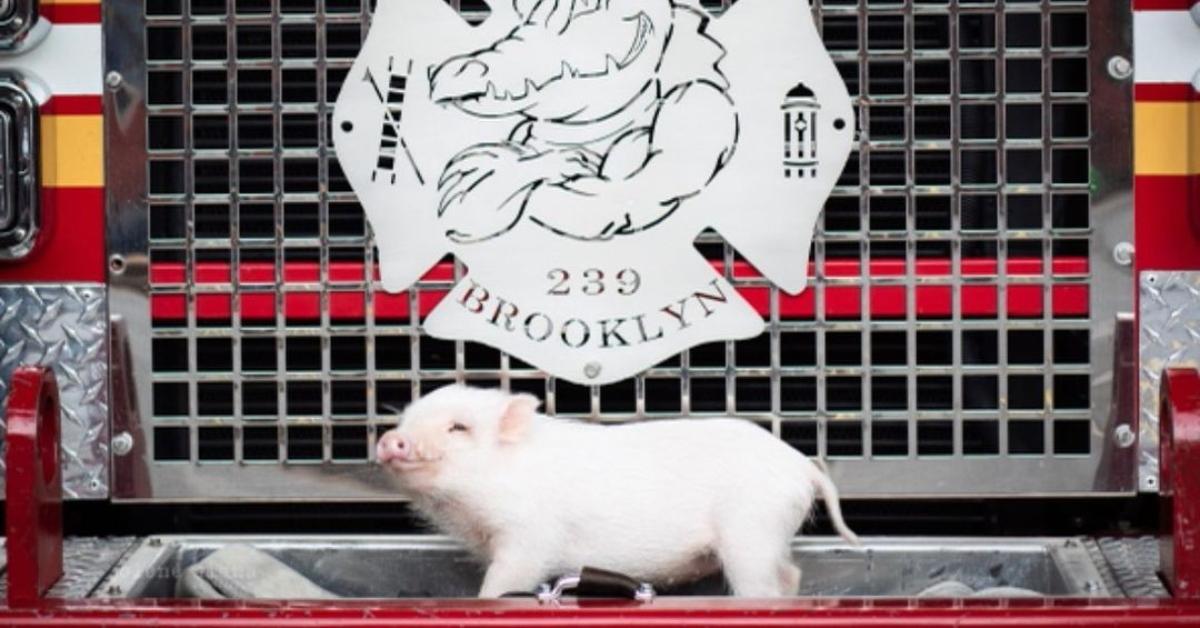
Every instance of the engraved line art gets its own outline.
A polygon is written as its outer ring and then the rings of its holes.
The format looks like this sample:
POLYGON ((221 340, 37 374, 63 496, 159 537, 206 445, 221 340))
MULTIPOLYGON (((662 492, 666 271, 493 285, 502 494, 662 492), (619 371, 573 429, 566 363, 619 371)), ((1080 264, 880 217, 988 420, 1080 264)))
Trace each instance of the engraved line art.
POLYGON ((480 118, 514 118, 509 136, 467 146, 445 164, 437 184, 441 197, 437 212, 449 238, 459 243, 481 242, 506 234, 524 218, 562 236, 590 242, 646 231, 665 220, 712 181, 733 157, 740 132, 738 115, 728 92, 728 81, 719 66, 726 49, 706 31, 710 18, 699 10, 667 0, 513 0, 522 23, 489 47, 452 57, 427 71, 434 101, 480 118))
POLYGON ((389 78, 386 99, 369 68, 365 74, 363 80, 370 83, 379 102, 384 105, 381 136, 376 163, 376 168, 372 173, 372 181, 376 181, 379 175, 389 177, 392 184, 396 183, 395 164, 397 145, 402 149, 419 182, 424 186, 425 180, 400 131, 400 122, 402 118, 408 76, 411 72, 411 61, 408 73, 402 74, 393 71, 393 59, 389 59, 389 78))

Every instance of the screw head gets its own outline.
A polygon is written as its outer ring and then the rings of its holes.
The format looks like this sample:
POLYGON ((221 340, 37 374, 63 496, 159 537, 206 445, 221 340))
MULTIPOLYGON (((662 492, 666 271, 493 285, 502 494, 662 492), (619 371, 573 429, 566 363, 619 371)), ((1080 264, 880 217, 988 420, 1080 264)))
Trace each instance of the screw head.
POLYGON ((587 378, 592 379, 598 378, 602 371, 602 365, 597 362, 590 362, 584 366, 584 373, 587 378))
POLYGON ((1136 441, 1136 435, 1129 425, 1118 425, 1114 431, 1114 438, 1117 445, 1123 449, 1131 447, 1136 441))
POLYGON ((116 71, 109 71, 105 77, 105 82, 108 87, 115 89, 121 86, 124 80, 122 75, 116 71))
POLYGON ((1134 69, 1132 64, 1127 58, 1119 55, 1110 58, 1107 65, 1108 72, 1111 77, 1117 80, 1127 80, 1133 75, 1134 69))
POLYGON ((1117 243, 1113 250, 1113 259, 1118 265, 1125 266, 1130 266, 1133 262, 1135 249, 1132 243, 1125 241, 1117 243))
POLYGON ((119 456, 123 456, 127 455, 132 451, 134 444, 133 436, 128 432, 123 431, 112 438, 111 443, 111 449, 113 454, 119 456))

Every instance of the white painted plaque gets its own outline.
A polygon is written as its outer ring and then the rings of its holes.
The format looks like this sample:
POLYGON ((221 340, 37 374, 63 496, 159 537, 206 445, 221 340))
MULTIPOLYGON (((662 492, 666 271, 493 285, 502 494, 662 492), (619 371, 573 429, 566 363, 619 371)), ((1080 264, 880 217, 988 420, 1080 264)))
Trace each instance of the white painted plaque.
POLYGON ((855 126, 851 99, 818 35, 806 0, 741 0, 717 19, 693 2, 678 0, 492 0, 490 18, 473 28, 441 0, 380 0, 368 38, 344 85, 335 110, 333 130, 339 162, 363 205, 376 236, 383 288, 403 292, 449 251, 469 269, 423 324, 435 337, 476 341, 497 347, 557 377, 589 385, 625 379, 696 344, 759 335, 764 319, 693 246, 698 233, 711 226, 769 280, 790 294, 804 290, 811 237, 819 212, 848 158, 855 126))

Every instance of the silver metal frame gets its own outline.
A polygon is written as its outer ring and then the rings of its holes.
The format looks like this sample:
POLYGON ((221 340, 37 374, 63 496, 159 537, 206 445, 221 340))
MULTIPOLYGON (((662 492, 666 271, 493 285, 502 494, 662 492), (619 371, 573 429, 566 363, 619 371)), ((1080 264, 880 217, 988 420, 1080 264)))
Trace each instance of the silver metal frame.
MULTIPOLYGON (((690 390, 703 378, 723 380, 726 410, 736 411, 742 377, 770 381, 770 411, 744 414, 781 435, 796 425, 816 426, 817 454, 826 457, 845 496, 1120 495, 1133 493, 1135 470, 1116 435, 1136 419, 1113 402, 1117 315, 1132 310, 1132 276, 1111 252, 1132 233, 1130 132, 1131 84, 1108 75, 1108 60, 1131 54, 1129 2, 1099 3, 1076 1, 986 5, 872 4, 860 0, 857 6, 814 6, 819 25, 828 17, 900 20, 906 44, 895 50, 868 50, 868 19, 857 19, 858 49, 832 51, 836 62, 854 65, 864 86, 873 61, 890 60, 905 68, 902 95, 860 97, 858 104, 862 124, 858 184, 839 187, 834 196, 858 199, 860 228, 853 232, 818 231, 814 254, 818 270, 824 267, 827 247, 859 242, 859 277, 815 277, 812 283, 818 313, 815 321, 782 321, 777 290, 770 288, 770 365, 738 365, 736 343, 725 343, 725 367, 695 367, 686 352, 675 366, 659 366, 633 380, 634 412, 603 412, 606 390, 587 390, 592 418, 615 422, 646 416, 647 386, 663 380, 680 382, 680 412, 692 413, 690 390), (1010 241, 1041 240, 1042 275, 986 278, 998 286, 999 318, 964 321, 957 297, 950 320, 916 319, 914 289, 929 282, 915 272, 919 244, 950 240, 953 274, 937 283, 956 291, 981 280, 958 273, 966 241, 995 242, 998 268, 1005 268, 1010 241), (914 62, 943 59, 954 69, 961 59, 1040 59, 1042 93, 1004 94, 1005 63, 996 63, 997 95, 915 95, 914 62), (969 100, 997 106, 997 139, 982 141, 961 138, 956 116, 951 140, 913 140, 914 107, 931 103, 954 107, 969 100), (869 285, 903 286, 908 296, 907 319, 824 320, 825 287, 869 285), (1039 150, 1043 184, 970 184, 958 179, 963 147, 989 151, 997 158, 999 181, 1005 181, 1006 148, 1039 150), (1089 239, 1089 273, 1085 276, 1054 276, 1051 269, 1054 239, 1089 239), (1090 103, 1090 140, 1063 138, 1054 135, 1050 103, 1090 103), (1005 104, 1043 104, 1041 140, 1006 139, 1005 104), (1052 314, 1053 285, 1090 284, 1090 319, 1055 319, 1052 314), (1063 49, 1051 45, 1051 22, 1058 13, 1087 11, 1089 47, 1063 49), (1055 364, 1052 329, 1090 330, 1090 365, 1055 364), (1055 229, 1052 202, 1062 192, 1091 196, 1089 229, 1055 229), (959 50, 959 16, 970 14, 997 16, 994 49, 959 50), (962 331, 998 330, 998 358, 994 367, 964 366, 962 331), (1045 308, 1042 318, 1009 320, 1003 309, 1010 285, 1040 285, 1045 308), (1007 330, 1042 330, 1044 366, 1009 365, 1007 330), (1056 150, 1089 149, 1094 183, 1053 183, 1056 150), (964 191, 998 198, 997 227, 980 232, 963 225, 960 203, 964 191), (945 150, 951 158, 951 185, 912 185, 917 151, 945 150), (1042 229, 1006 229, 1006 200, 1010 194, 1037 195, 1042 199, 1042 229), (1053 409, 1054 379, 1061 374, 1089 377, 1091 409, 1053 409), (1045 433, 1043 454, 1020 455, 1008 453, 1007 423, 1020 419, 1039 421, 1045 433), (1041 47, 1006 51, 1005 16, 1015 12, 1039 16, 1041 47), (1087 59, 1089 93, 1052 93, 1053 63, 1061 58, 1087 59), (916 365, 918 331, 949 331, 953 339, 951 366, 916 365), (872 364, 871 332, 882 330, 905 332, 907 365, 891 367, 872 364), (907 455, 884 457, 872 453, 872 425, 880 420, 908 424, 907 455), (949 195, 952 203, 950 230, 917 229, 915 200, 929 194, 949 195), (964 409, 963 374, 986 374, 998 380, 998 410, 964 409), (1008 409, 1008 376, 1041 377, 1046 401, 1042 410, 1008 409), (854 332, 862 338, 860 367, 826 366, 827 332, 854 332), (997 455, 963 455, 963 425, 980 419, 999 425, 997 455), (905 377, 909 407, 901 411, 872 408, 872 376, 905 377), (952 408, 943 411, 917 408, 919 376, 953 377, 952 408), (918 50, 913 44, 917 16, 948 16, 950 49, 918 50), (828 409, 826 387, 828 377, 861 378, 862 409, 847 412, 828 409), (783 412, 782 377, 814 378, 817 412, 783 412), (903 242, 905 275, 896 277, 869 276, 872 243, 903 242), (868 131, 873 109, 882 105, 905 109, 906 140, 872 139, 868 131), (904 154, 908 185, 871 185, 871 151, 904 154), (782 335, 794 332, 814 333, 817 357, 814 367, 783 364, 779 348, 782 335), (1090 423, 1087 455, 1055 455, 1055 423, 1066 420, 1090 423), (906 208, 903 231, 879 232, 868 229, 872 199, 901 199, 906 208), (918 451, 920 426, 930 421, 951 425, 953 448, 949 455, 927 456, 918 451), (857 426, 861 431, 862 457, 829 457, 829 425, 857 426)), ((293 16, 273 11, 244 21, 277 30, 290 23, 317 24, 317 60, 283 61, 277 35, 269 59, 238 59, 234 27, 221 16, 186 15, 148 21, 181 28, 183 61, 155 61, 156 70, 181 72, 185 102, 181 106, 147 107, 146 18, 139 3, 105 3, 107 95, 105 104, 111 307, 127 327, 131 403, 114 409, 114 433, 131 436, 131 453, 114 459, 117 499, 163 501, 397 499, 390 483, 374 465, 335 460, 331 454, 330 385, 346 379, 367 381, 367 412, 355 425, 366 425, 370 452, 376 429, 393 421, 378 405, 376 382, 398 382, 417 395, 425 385, 454 379, 543 386, 549 412, 558 410, 558 383, 501 355, 498 368, 467 368, 467 346, 455 343, 452 370, 422 366, 419 350, 425 340, 415 315, 407 325, 377 325, 371 316, 359 327, 332 326, 328 310, 330 288, 365 291, 367 312, 374 311, 376 282, 284 284, 277 269, 275 285, 245 286, 238 283, 239 256, 245 247, 273 248, 277 268, 293 246, 318 250, 320 277, 329 277, 331 247, 361 249, 368 267, 374 262, 372 238, 333 237, 329 231, 330 203, 354 203, 353 194, 329 190, 328 144, 295 150, 282 144, 281 112, 318 113, 318 132, 327 138, 326 69, 350 63, 324 58, 323 26, 338 21, 368 24, 367 1, 356 14, 326 14, 320 1, 315 16, 293 16), (182 204, 188 221, 184 238, 152 244, 182 252, 186 276, 191 278, 200 250, 230 250, 231 283, 159 288, 187 298, 188 317, 183 328, 153 329, 149 313, 149 211, 163 204, 182 204), (316 105, 206 105, 190 103, 192 69, 207 66, 269 69, 276 103, 282 87, 281 67, 318 67, 316 105), (194 172, 184 169, 185 195, 148 196, 147 163, 155 159, 227 161, 232 182, 237 180, 240 159, 275 159, 274 194, 194 194, 194 172), (243 460, 240 447, 245 420, 237 391, 250 380, 276 384, 279 415, 261 425, 277 426, 279 461, 263 465, 243 460), (199 150, 192 145, 192 112, 226 117, 231 146, 236 147, 238 114, 271 113, 277 145, 270 149, 199 150), (231 211, 229 238, 199 238, 194 231, 196 201, 235 204, 246 199, 275 204, 273 238, 240 238, 237 211, 231 211), (232 418, 198 418, 197 384, 215 376, 197 369, 196 340, 208 337, 232 338, 233 370, 215 377, 235 388, 232 418), (322 370, 310 373, 242 373, 240 339, 253 335, 274 340, 279 365, 286 365, 286 340, 301 336, 320 337, 322 370), (199 326, 193 306, 198 294, 274 293, 277 316, 273 326, 245 329, 240 325, 238 298, 232 298, 232 325, 221 330, 199 326), (321 233, 316 238, 285 238, 282 198, 317 203, 321 233), (321 326, 288 329, 282 308, 286 291, 320 292, 321 326), (187 462, 154 462, 152 448, 153 428, 168 424, 182 426, 191 435, 187 462), (320 194, 283 193, 282 157, 317 158, 320 194), (147 151, 147 118, 151 111, 180 117, 185 144, 181 150, 147 151), (164 420, 152 418, 152 382, 178 382, 188 387, 188 415, 164 420), (218 463, 198 463, 197 426, 233 427, 233 459, 218 463), (329 337, 340 333, 367 338, 365 371, 333 371, 329 337), (151 364, 153 338, 185 339, 190 353, 186 372, 155 374, 151 364), (297 380, 320 382, 323 415, 288 416, 285 384, 297 380), (226 27, 226 61, 192 60, 191 25, 226 27), (320 461, 286 461, 288 426, 315 426, 323 435, 320 461), (409 369, 387 370, 376 368, 374 340, 385 337, 403 339, 413 355, 409 369)), ((724 245, 725 272, 737 286, 769 286, 764 282, 732 277, 735 251, 724 245)), ((446 289, 445 281, 424 281, 407 295, 415 312, 421 290, 446 289)), ((870 290, 862 289, 862 311, 870 312, 870 290)), ((704 235, 702 242, 719 246, 721 241, 704 235)), ((229 72, 232 91, 236 91, 236 71, 229 72)), ((705 3, 722 10, 726 1, 705 3)))

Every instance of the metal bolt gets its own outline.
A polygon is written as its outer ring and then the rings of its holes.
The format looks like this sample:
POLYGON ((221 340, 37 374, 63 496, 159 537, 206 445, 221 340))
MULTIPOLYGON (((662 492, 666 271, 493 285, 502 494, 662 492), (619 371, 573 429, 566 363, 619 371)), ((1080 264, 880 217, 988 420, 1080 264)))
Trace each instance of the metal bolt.
POLYGON ((1108 72, 1111 77, 1117 80, 1128 80, 1133 74, 1133 65, 1127 58, 1118 55, 1110 58, 1107 65, 1108 72))
POLYGON ((1133 262, 1133 258, 1135 250, 1133 244, 1126 241, 1121 241, 1113 248, 1113 259, 1118 265, 1125 266, 1130 266, 1133 262))
POLYGON ((108 87, 112 89, 120 88, 124 81, 123 75, 116 71, 109 71, 105 77, 105 82, 108 87))
POLYGON ((1096 592, 1101 590, 1101 587, 1099 583, 1093 580, 1085 581, 1084 587, 1086 591, 1091 592, 1096 592))
POLYGON ((1150 477, 1146 477, 1144 481, 1146 488, 1151 489, 1155 489, 1158 483, 1157 478, 1152 476, 1150 477))
POLYGON ((1136 441, 1136 436, 1132 429, 1129 425, 1120 425, 1115 428, 1114 433, 1115 442, 1122 449, 1131 447, 1136 441))
POLYGON ((1158 284, 1158 275, 1155 273, 1144 273, 1143 278, 1144 282, 1150 286, 1154 286, 1158 284))
POLYGON ((109 267, 111 272, 115 274, 122 274, 126 268, 126 262, 124 257, 120 255, 112 255, 109 260, 109 267))
POLYGON ((120 596, 123 592, 122 588, 118 585, 113 584, 107 587, 105 591, 106 594, 112 596, 120 596))
POLYGON ((584 373, 587 378, 592 379, 598 378, 602 371, 602 365, 597 362, 590 362, 584 366, 584 373))
POLYGON ((124 456, 129 454, 133 450, 134 440, 132 436, 129 432, 121 432, 112 438, 111 443, 111 449, 113 453, 118 456, 124 456))

